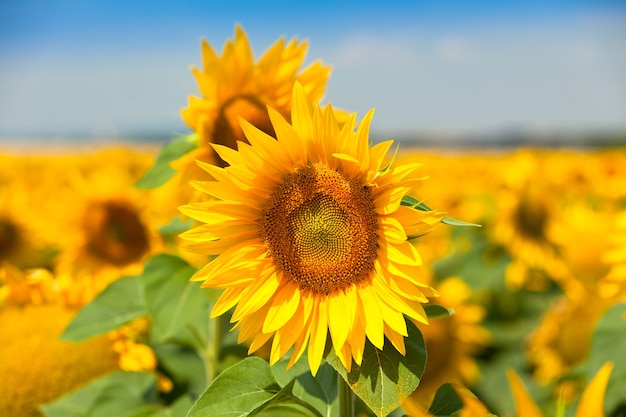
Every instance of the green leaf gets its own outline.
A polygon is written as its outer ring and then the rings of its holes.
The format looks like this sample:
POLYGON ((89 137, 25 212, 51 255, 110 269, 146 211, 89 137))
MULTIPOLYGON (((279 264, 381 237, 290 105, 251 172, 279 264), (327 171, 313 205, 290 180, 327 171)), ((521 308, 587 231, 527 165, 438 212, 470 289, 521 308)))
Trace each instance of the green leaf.
POLYGON ((211 417, 215 416, 226 417, 237 417, 252 416, 256 414, 282 389, 277 383, 272 374, 269 364, 259 357, 249 357, 232 366, 217 376, 209 386, 200 396, 188 413, 187 417, 211 417))
POLYGON ((347 382, 352 389, 375 414, 380 417, 386 416, 395 409, 401 406, 404 399, 415 390, 425 369, 426 361, 426 350, 423 338, 420 331, 411 321, 407 321, 408 335, 405 339, 406 355, 401 355, 387 339, 381 352, 368 342, 366 343, 362 365, 352 364, 352 371, 348 373, 337 356, 333 352, 329 353, 327 360, 347 382))
POLYGON ((149 416, 151 417, 186 417, 188 410, 192 407, 194 402, 192 398, 188 395, 183 395, 175 401, 169 407, 163 408, 154 413, 149 416))
POLYGON ((174 175, 176 171, 170 167, 170 163, 186 154, 198 146, 197 144, 198 140, 195 134, 183 136, 177 137, 167 144, 163 146, 158 155, 153 166, 139 179, 135 185, 136 187, 146 189, 155 188, 165 183, 174 175))
POLYGON ((447 308, 443 306, 436 304, 426 304, 423 306, 428 318, 443 318, 448 317, 454 314, 454 308, 447 308))
POLYGON ((337 372, 327 363, 322 363, 315 377, 313 377, 310 371, 306 356, 302 356, 287 372, 286 367, 288 361, 285 357, 272 366, 272 371, 276 379, 280 385, 285 385, 290 381, 295 380, 292 390, 292 394, 312 406, 325 417, 339 417, 339 411, 337 379, 337 372))
POLYGON ((197 397, 206 388, 207 382, 204 365, 199 355, 191 348, 172 343, 154 345, 153 349, 157 358, 160 367, 174 383, 175 385, 184 387, 185 391, 197 397))
POLYGON ((461 398, 454 389, 451 384, 447 383, 439 387, 428 411, 434 416, 448 416, 463 409, 464 404, 461 398))
POLYGON ((142 283, 139 276, 121 278, 113 282, 102 292, 95 297, 91 302, 81 309, 70 323, 61 336, 61 340, 74 341, 81 341, 117 328, 137 318, 147 314, 142 283))
POLYGON ((199 329, 208 328, 210 308, 209 291, 200 288, 200 282, 188 282, 196 269, 182 259, 172 255, 160 254, 146 261, 144 272, 141 277, 144 287, 144 291, 147 309, 152 318, 152 339, 154 343, 163 343, 169 341, 175 341, 192 346, 198 347, 198 341, 190 329, 195 328, 199 329))
POLYGON ((452 230, 452 241, 455 247, 450 256, 437 261, 433 266, 435 276, 439 279, 444 279, 453 276, 459 276, 475 291, 482 291, 486 289, 500 289, 505 288, 504 276, 507 268, 511 262, 511 258, 502 248, 490 242, 483 229, 469 228, 458 228, 452 230))
MULTIPOLYGON (((401 204, 421 211, 433 211, 433 209, 426 204, 423 200, 419 200, 412 196, 404 196, 401 201, 401 204)), ((482 227, 481 225, 458 220, 447 216, 443 218, 442 223, 454 226, 469 227, 482 227)))
POLYGON ((149 404, 156 391, 156 378, 153 374, 118 371, 112 373, 68 394, 53 402, 42 406, 41 410, 45 417, 109 417, 113 416, 130 417, 149 416, 157 410, 157 406, 149 404))
POLYGON ((587 374, 589 379, 594 376, 605 362, 611 361, 614 365, 606 391, 604 402, 607 415, 611 415, 618 405, 624 405, 624 394, 626 391, 626 362, 623 357, 626 350, 626 306, 626 302, 621 302, 616 304, 609 309, 597 323, 593 336, 587 366, 587 374))
POLYGON ((188 230, 192 226, 194 222, 192 219, 185 221, 182 220, 180 215, 178 215, 173 218, 171 222, 165 225, 158 228, 159 233, 165 238, 170 241, 174 239, 181 233, 188 230))

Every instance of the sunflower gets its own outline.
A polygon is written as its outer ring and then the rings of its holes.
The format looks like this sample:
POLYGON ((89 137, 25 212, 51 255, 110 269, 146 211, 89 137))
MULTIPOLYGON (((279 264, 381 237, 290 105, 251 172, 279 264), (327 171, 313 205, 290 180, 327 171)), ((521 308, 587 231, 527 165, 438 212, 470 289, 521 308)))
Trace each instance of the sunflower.
POLYGON ((37 172, 41 175, 47 177, 50 173, 47 165, 43 163, 38 163, 30 157, 15 155, 0 156, 0 262, 7 262, 23 268, 46 267, 50 265, 54 252, 53 242, 54 234, 50 232, 47 221, 41 210, 41 202, 47 199, 51 193, 50 189, 35 179, 32 173, 37 172))
POLYGON ((550 273, 551 277, 568 293, 570 286, 583 286, 587 292, 594 292, 600 280, 607 275, 610 267, 603 258, 610 248, 610 241, 606 236, 610 236, 613 224, 614 216, 611 210, 594 208, 587 204, 578 202, 569 204, 561 209, 558 219, 554 221, 548 233, 551 239, 558 247, 560 262, 552 263, 550 273))
POLYGON ((401 203, 404 196, 415 191, 424 178, 417 175, 418 163, 394 167, 383 162, 392 140, 369 147, 368 133, 373 111, 368 113, 355 131, 356 115, 352 114, 346 123, 337 122, 331 105, 320 107, 312 104, 303 84, 296 83, 293 90, 291 124, 275 109, 267 107, 276 139, 244 120, 240 123, 249 143, 239 142, 237 151, 222 145, 213 147, 230 166, 224 167, 198 162, 215 180, 193 182, 194 187, 215 199, 182 206, 182 212, 202 224, 181 235, 187 242, 187 249, 217 257, 196 273, 193 280, 204 281, 203 286, 224 289, 211 313, 214 318, 235 307, 231 320, 239 330, 239 342, 249 341, 251 353, 272 339, 270 363, 274 363, 294 347, 289 366, 299 360, 308 344, 308 360, 312 374, 316 374, 323 357, 328 331, 336 354, 349 371, 353 362, 361 365, 366 336, 375 347, 382 349, 385 337, 403 354, 407 330, 404 315, 421 322, 428 322, 422 306, 434 291, 420 279, 421 258, 407 238, 425 234, 444 217, 442 212, 419 210, 401 203))
POLYGON ((133 185, 140 171, 132 168, 137 162, 130 152, 120 149, 111 149, 82 156, 82 160, 67 171, 69 193, 66 203, 76 208, 60 221, 66 229, 62 252, 58 256, 56 270, 59 280, 65 283, 63 287, 69 291, 68 297, 78 305, 86 303, 111 282, 121 276, 141 273, 146 257, 160 249, 163 244, 156 229, 166 221, 150 206, 151 194, 144 190, 133 189, 133 185))
MULTIPOLYGON (((220 57, 206 40, 202 40, 203 69, 192 67, 202 97, 189 96, 188 106, 181 111, 183 121, 197 134, 197 148, 171 164, 181 172, 181 182, 184 186, 183 194, 190 191, 186 187, 188 180, 201 178, 207 174, 197 167, 196 160, 224 166, 225 162, 209 145, 213 143, 235 148, 238 141, 246 142, 246 138, 238 122, 238 117, 242 117, 257 128, 273 136, 274 132, 266 107, 270 106, 285 117, 289 115, 291 108, 291 92, 295 81, 302 84, 310 100, 316 103, 322 98, 331 68, 315 62, 302 70, 308 46, 306 41, 300 42, 295 38, 287 43, 283 37, 275 43, 255 62, 250 44, 245 32, 240 26, 236 26, 234 41, 228 39, 220 57)), ((185 202, 190 200, 185 195, 185 202)))
POLYGON ((435 287, 439 295, 437 303, 454 310, 454 315, 434 320, 427 326, 417 322, 418 327, 423 334, 428 354, 428 360, 425 371, 418 387, 404 403, 402 407, 409 411, 418 405, 425 406, 430 403, 437 389, 444 383, 451 382, 462 384, 470 384, 476 382, 480 372, 473 357, 480 352, 481 348, 487 345, 490 338, 488 331, 480 325, 485 316, 486 312, 483 307, 471 301, 471 289, 460 278, 452 277, 444 280, 435 287))
POLYGON ((529 337, 527 355, 533 367, 534 376, 541 384, 547 384, 566 374, 572 367, 582 362, 586 359, 591 343, 591 339, 597 322, 605 311, 612 305, 612 301, 604 299, 579 287, 571 287, 572 291, 557 299, 554 304, 543 316, 538 326, 529 337))
POLYGON ((509 284, 516 287, 523 285, 533 290, 540 290, 546 288, 548 272, 554 264, 560 262, 556 244, 550 238, 549 231, 556 215, 558 208, 557 202, 550 190, 536 178, 530 176, 517 188, 507 188, 498 193, 496 213, 492 220, 492 225, 488 228, 495 242, 505 247, 513 259, 507 271, 506 279, 509 284))
POLYGON ((57 283, 49 271, 38 269, 24 272, 7 264, 0 265, 0 283, 2 284, 0 298, 0 321, 3 325, 0 335, 0 377, 0 416, 40 416, 37 406, 50 401, 91 380, 118 368, 118 357, 108 336, 101 336, 79 343, 58 341, 59 336, 76 313, 75 309, 65 304, 57 283))
POLYGON ((622 300, 626 299, 626 209, 616 217, 614 230, 609 236, 610 249, 603 255, 603 261, 609 265, 609 270, 605 276, 599 281, 599 292, 602 297, 622 300))

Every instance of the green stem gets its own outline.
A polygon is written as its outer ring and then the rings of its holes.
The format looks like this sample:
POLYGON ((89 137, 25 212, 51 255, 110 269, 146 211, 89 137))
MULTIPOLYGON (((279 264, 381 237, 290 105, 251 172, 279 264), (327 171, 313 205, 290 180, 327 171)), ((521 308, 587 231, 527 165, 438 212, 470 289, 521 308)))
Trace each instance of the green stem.
POLYGON ((354 403, 354 393, 350 387, 340 374, 338 377, 339 403, 340 412, 339 415, 343 417, 351 417, 355 416, 354 403))
POLYGON ((219 354, 221 349, 223 329, 224 324, 223 317, 219 316, 209 322, 209 336, 207 342, 206 350, 204 352, 203 358, 207 382, 207 385, 211 383, 219 373, 219 354))

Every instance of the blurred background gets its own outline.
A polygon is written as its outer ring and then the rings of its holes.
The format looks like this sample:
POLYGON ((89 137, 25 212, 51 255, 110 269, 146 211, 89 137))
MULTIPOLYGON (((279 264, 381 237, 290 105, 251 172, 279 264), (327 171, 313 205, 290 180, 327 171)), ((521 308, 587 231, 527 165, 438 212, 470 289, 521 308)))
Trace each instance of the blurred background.
POLYGON ((626 2, 618 0, 526 1, 506 2, 486 1, 462 2, 451 1, 329 2, 186 1, 182 2, 99 0, 5 0, 0 3, 0 144, 15 147, 29 142, 92 141, 123 140, 164 142, 177 133, 189 132, 178 114, 198 88, 188 67, 201 64, 200 40, 205 37, 219 53, 238 22, 247 31, 257 58, 279 37, 309 39, 308 63, 318 59, 334 67, 325 98, 336 106, 363 115, 369 108, 377 108, 373 124, 373 139, 391 138, 422 145, 506 145, 535 144, 584 146, 623 143, 626 130, 626 2))

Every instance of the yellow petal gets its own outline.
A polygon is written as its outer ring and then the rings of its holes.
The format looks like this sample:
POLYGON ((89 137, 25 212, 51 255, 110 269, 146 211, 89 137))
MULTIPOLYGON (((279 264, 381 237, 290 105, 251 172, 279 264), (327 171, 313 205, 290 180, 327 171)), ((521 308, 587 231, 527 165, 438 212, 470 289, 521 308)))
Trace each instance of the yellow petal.
POLYGON ((328 329, 327 319, 328 315, 327 301, 325 297, 320 296, 314 309, 311 324, 311 332, 308 350, 308 360, 310 369, 313 376, 315 376, 321 363, 325 347, 328 329))
POLYGON ((274 332, 290 320, 291 320, 298 307, 300 300, 300 291, 297 285, 290 281, 281 287, 276 293, 273 298, 267 315, 263 325, 263 332, 265 333, 274 332))
POLYGON ((518 376, 512 369, 507 370, 507 375, 514 399, 516 408, 516 417, 543 417, 543 415, 538 407, 527 392, 522 382, 518 376))
POLYGON ((585 389, 581 397, 576 413, 576 417, 582 417, 591 416, 604 417, 604 398, 610 375, 614 366, 612 362, 606 362, 600 369, 585 389))
POLYGON ((378 296, 373 292, 370 286, 366 285, 358 289, 358 295, 362 304, 365 317, 365 333, 374 346, 381 350, 382 350, 384 343, 384 324, 382 314, 380 309, 378 296))
POLYGON ((260 277, 249 287, 244 291, 231 319, 231 322, 235 322, 241 320, 241 318, 257 311, 271 299, 275 294, 280 285, 280 278, 276 272, 272 272, 266 278, 260 277))
POLYGON ((328 320, 330 333, 335 350, 340 350, 343 346, 347 339, 353 324, 355 314, 356 296, 355 286, 349 286, 346 290, 331 294, 328 298, 328 314, 329 312, 328 320))

